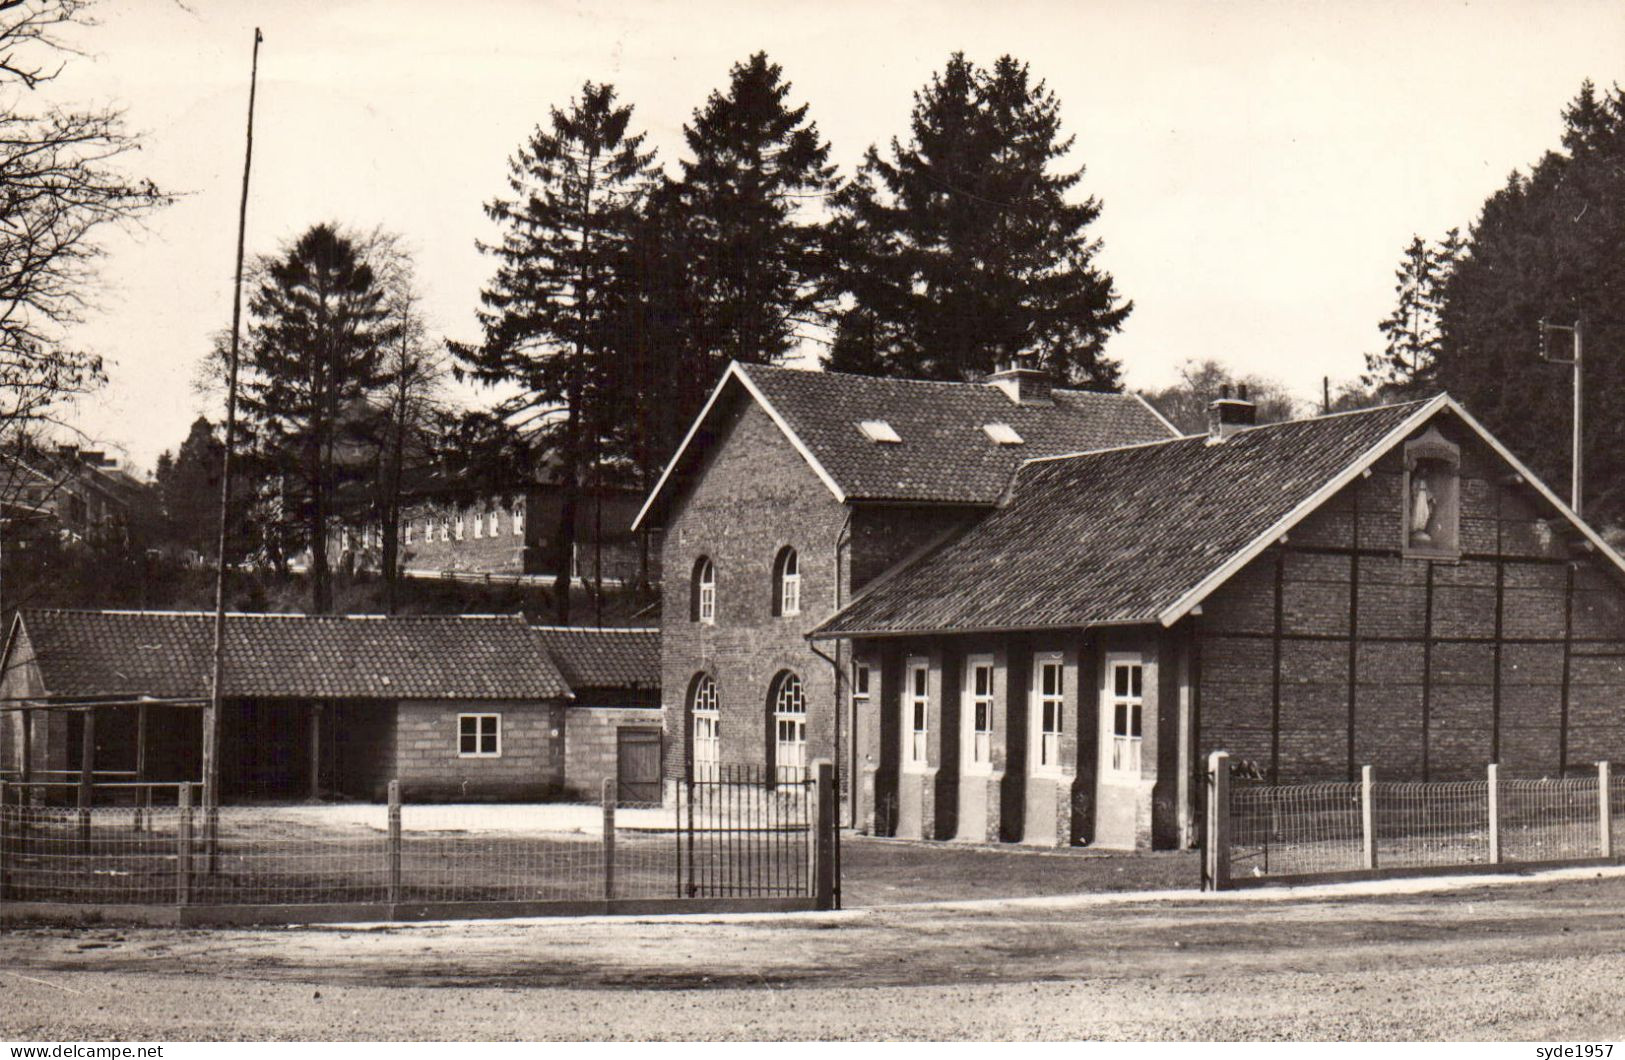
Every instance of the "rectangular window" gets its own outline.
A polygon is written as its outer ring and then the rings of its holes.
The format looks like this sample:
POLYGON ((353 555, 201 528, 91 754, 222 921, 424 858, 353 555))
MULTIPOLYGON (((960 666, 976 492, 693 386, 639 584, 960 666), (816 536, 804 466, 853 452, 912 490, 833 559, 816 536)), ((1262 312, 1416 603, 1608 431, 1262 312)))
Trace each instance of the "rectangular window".
POLYGON ((1107 700, 1104 718, 1109 727, 1109 766, 1115 772, 1138 775, 1141 768, 1143 697, 1143 667, 1137 655, 1108 657, 1105 692, 1107 700))
POLYGON ((799 588, 800 582, 799 573, 795 570, 787 570, 782 579, 782 591, 781 614, 787 616, 796 615, 800 613, 799 598, 799 588))
POLYGON ((453 525, 455 537, 455 540, 460 541, 464 539, 464 517, 460 512, 453 525))
POLYGON ((1054 774, 1061 770, 1060 738, 1062 733, 1065 702, 1065 667, 1063 657, 1058 653, 1046 653, 1034 657, 1031 724, 1033 733, 1031 747, 1033 772, 1054 774))
POLYGON ((694 781, 717 781, 720 771, 720 727, 719 716, 716 711, 695 710, 693 716, 693 745, 694 781))
POLYGON ((909 662, 903 700, 903 766, 906 770, 921 771, 929 765, 928 741, 930 700, 929 695, 929 666, 922 660, 909 662))
POLYGON ((476 514, 472 517, 473 525, 473 535, 475 539, 481 539, 484 535, 484 521, 482 516, 476 514))
POLYGON ((494 509, 488 514, 488 533, 490 537, 494 538, 498 536, 500 527, 499 520, 499 512, 494 509))
POLYGON ((991 742, 994 720, 994 664, 991 656, 971 656, 966 659, 962 748, 963 767, 966 772, 985 773, 991 769, 991 742))
POLYGON ((513 536, 523 536, 524 512, 522 508, 517 506, 513 509, 511 521, 512 532, 513 536))
POLYGON ((404 543, 408 545, 412 545, 414 538, 414 524, 408 521, 404 526, 404 543))
POLYGON ((459 741, 459 757, 501 757, 501 714, 459 714, 458 719, 459 741))

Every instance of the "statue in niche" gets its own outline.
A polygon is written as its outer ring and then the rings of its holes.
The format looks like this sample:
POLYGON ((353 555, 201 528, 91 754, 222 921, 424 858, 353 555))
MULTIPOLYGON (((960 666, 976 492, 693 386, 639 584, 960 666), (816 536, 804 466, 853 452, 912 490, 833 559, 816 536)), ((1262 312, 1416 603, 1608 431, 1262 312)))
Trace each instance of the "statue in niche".
POLYGON ((1412 475, 1412 493, 1410 505, 1410 544, 1415 545, 1429 545, 1433 543, 1433 539, 1427 530, 1437 508, 1437 504, 1426 474, 1419 469, 1412 475))

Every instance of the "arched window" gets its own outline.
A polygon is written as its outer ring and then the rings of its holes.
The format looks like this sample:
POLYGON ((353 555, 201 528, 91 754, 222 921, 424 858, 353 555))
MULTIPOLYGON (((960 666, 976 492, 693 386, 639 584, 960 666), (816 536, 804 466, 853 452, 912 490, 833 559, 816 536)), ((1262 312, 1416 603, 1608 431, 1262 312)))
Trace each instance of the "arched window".
POLYGON ((773 739, 772 744, 772 774, 775 782, 799 782, 806 776, 806 707, 802 683, 797 675, 785 670, 775 678, 770 691, 770 704, 773 739))
POLYGON ((715 569, 709 558, 702 556, 695 562, 691 582, 691 620, 707 624, 715 624, 716 600, 715 569))
POLYGON ((776 616, 798 615, 800 611, 800 579, 798 554, 794 548, 787 546, 777 554, 774 565, 773 602, 772 613, 776 616))
POLYGON ((691 779, 698 781, 716 781, 720 771, 720 726, 718 693, 714 679, 707 674, 699 674, 692 680, 689 698, 689 711, 691 718, 691 779))

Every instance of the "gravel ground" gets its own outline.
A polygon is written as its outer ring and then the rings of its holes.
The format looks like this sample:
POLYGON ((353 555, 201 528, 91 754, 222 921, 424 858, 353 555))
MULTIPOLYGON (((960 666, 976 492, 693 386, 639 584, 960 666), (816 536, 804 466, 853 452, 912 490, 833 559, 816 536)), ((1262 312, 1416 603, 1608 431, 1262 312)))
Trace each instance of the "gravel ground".
POLYGON ((1420 893, 1272 896, 1272 900, 1187 895, 905 907, 774 917, 603 919, 241 931, 13 927, 0 936, 0 1038, 31 1040, 758 1038, 762 1039, 1031 1038, 1184 1039, 1620 1039, 1625 1032, 1625 875, 1607 874, 1420 893))

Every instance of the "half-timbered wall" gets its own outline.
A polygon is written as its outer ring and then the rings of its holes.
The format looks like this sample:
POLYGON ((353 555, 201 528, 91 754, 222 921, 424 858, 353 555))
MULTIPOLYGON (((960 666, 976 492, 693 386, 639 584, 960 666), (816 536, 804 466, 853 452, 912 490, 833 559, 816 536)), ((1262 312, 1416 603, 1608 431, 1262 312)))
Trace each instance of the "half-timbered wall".
POLYGON ((1284 782, 1351 777, 1371 763, 1387 778, 1445 779, 1478 775, 1490 761, 1517 775, 1550 776, 1604 759, 1625 760, 1625 595, 1603 559, 1588 550, 1564 520, 1486 446, 1446 420, 1440 428, 1462 446, 1459 560, 1433 560, 1402 555, 1403 457, 1397 449, 1252 562, 1208 599, 1197 622, 1200 676, 1197 743, 1202 754, 1221 748, 1284 782))

